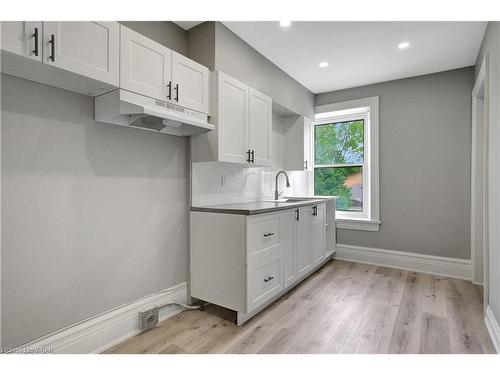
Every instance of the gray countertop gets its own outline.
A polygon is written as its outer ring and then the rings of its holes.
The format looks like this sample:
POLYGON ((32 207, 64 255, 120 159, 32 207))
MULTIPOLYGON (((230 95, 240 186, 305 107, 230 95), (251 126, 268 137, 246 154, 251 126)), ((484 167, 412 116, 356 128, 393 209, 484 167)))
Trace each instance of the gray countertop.
POLYGON ((260 201, 252 202, 232 203, 216 205, 197 206, 191 207, 191 211, 204 212, 222 213, 244 215, 252 215, 290 209, 300 207, 323 203, 334 198, 335 197, 293 197, 296 199, 301 199, 291 201, 276 203, 277 202, 260 201))

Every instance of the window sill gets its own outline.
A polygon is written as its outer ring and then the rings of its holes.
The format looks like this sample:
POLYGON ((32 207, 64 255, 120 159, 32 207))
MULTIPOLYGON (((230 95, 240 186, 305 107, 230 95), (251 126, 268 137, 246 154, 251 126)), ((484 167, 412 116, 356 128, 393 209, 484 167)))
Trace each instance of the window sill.
POLYGON ((336 219, 336 228, 341 229, 357 230, 378 232, 380 230, 380 226, 381 222, 376 220, 352 219, 336 219))

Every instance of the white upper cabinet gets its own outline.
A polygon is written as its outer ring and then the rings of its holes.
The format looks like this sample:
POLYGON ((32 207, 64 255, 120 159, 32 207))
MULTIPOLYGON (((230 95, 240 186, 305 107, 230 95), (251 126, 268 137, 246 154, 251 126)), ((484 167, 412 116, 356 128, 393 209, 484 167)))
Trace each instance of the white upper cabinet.
POLYGON ((173 94, 172 79, 172 51, 166 47, 128 28, 121 26, 121 51, 120 66, 121 70, 120 77, 120 87, 127 90, 148 96, 156 99, 165 100, 170 100, 173 94))
POLYGON ((285 170, 312 170, 312 120, 302 116, 298 116, 296 121, 290 127, 285 134, 285 170))
POLYGON ((106 83, 118 86, 119 80, 119 24, 115 22, 68 22, 43 22, 44 63, 106 83))
POLYGON ((217 84, 218 89, 217 96, 218 100, 217 105, 217 112, 216 116, 217 122, 216 128, 218 132, 219 139, 218 146, 218 160, 221 161, 241 163, 245 163, 248 157, 246 149, 245 135, 248 122, 248 97, 249 91, 247 86, 233 78, 222 73, 218 73, 217 84))
POLYGON ((209 110, 209 69, 166 47, 126 27, 121 26, 121 60, 120 87, 130 91, 157 99, 170 102, 191 110, 208 114, 209 110))
POLYGON ((191 137, 192 160, 196 162, 219 161, 259 166, 270 166, 271 146, 272 114, 272 100, 263 94, 245 84, 219 71, 213 74, 212 85, 212 105, 211 122, 216 126, 215 130, 209 133, 191 137))
POLYGON ((252 162, 260 166, 271 166, 271 144, 272 122, 272 100, 267 96, 252 88, 249 88, 249 105, 248 136, 248 148, 251 154, 252 162))
POLYGON ((0 34, 1 32, 1 48, 9 52, 27 57, 41 62, 43 57, 42 48, 43 30, 42 21, 3 21, 1 24, 0 34))
POLYGON ((17 22, 1 22, 1 49, 10 53, 3 54, 2 72, 14 76, 86 95, 95 96, 114 90, 119 86, 119 33, 120 25, 116 22, 93 22, 89 21, 67 22, 17 22))
POLYGON ((325 259, 326 255, 325 236, 325 205, 319 205, 312 208, 311 227, 311 260, 313 265, 321 262, 325 259))
POLYGON ((180 105, 187 108, 204 113, 208 113, 209 109, 209 69, 202 65, 172 50, 172 99, 180 105))

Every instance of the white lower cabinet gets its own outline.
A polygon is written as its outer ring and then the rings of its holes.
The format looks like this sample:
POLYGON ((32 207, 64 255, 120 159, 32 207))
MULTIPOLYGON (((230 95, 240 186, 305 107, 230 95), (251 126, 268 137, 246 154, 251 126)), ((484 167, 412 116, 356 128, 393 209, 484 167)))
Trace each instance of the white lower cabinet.
POLYGON ((258 260, 254 263, 247 265, 247 276, 248 280, 247 289, 247 299, 248 306, 247 310, 251 311, 257 308, 277 294, 283 289, 282 267, 282 263, 280 254, 275 254, 258 260))
POLYGON ((316 205, 256 215, 245 215, 211 212, 191 212, 190 284, 192 297, 226 307, 237 312, 238 324, 242 324, 280 295, 318 268, 326 260, 325 231, 325 204, 316 205))
POLYGON ((297 249, 296 253, 297 265, 297 277, 300 278, 309 272, 312 267, 311 246, 311 223, 312 207, 298 208, 296 213, 297 217, 297 228, 296 243, 297 249))
POLYGON ((324 260, 326 256, 325 233, 325 205, 318 205, 313 208, 310 227, 311 227, 311 246, 310 244, 312 266, 313 265, 320 263, 324 260))
POLYGON ((296 241, 297 235, 296 214, 296 210, 290 210, 283 214, 282 218, 283 248, 282 246, 283 269, 283 276, 285 289, 297 280, 297 250, 296 241))

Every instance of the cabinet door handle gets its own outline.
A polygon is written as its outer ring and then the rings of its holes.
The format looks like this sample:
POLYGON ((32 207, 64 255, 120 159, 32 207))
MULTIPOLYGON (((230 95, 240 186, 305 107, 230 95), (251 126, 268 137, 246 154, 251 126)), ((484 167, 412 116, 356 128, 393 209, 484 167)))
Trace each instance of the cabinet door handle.
POLYGON ((250 149, 247 151, 247 160, 246 158, 247 163, 250 163, 251 162, 250 153, 251 152, 250 149))
POLYGON ((49 57, 49 59, 53 62, 55 62, 55 35, 53 34, 52 33, 49 42, 50 46, 51 44, 51 53, 49 57))
POLYGON ((37 26, 36 28, 35 26, 33 35, 34 41, 34 50, 32 51, 35 56, 39 56, 39 31, 37 26))
POLYGON ((272 232, 268 232, 270 233, 266 233, 265 232, 264 237, 269 237, 274 235, 274 233, 272 232))
POLYGON ((275 278, 271 276, 267 277, 264 279, 265 284, 266 283, 272 280, 273 279, 275 278))
POLYGON ((170 80, 167 86, 168 91, 167 95, 167 99, 170 100, 171 100, 172 92, 172 83, 170 80))
POLYGON ((251 150, 251 163, 255 163, 255 151, 253 150, 251 150))
POLYGON ((176 96, 175 101, 178 102, 179 100, 179 84, 176 84, 175 88, 176 92, 176 96))
POLYGON ((299 221, 299 214, 300 216, 299 211, 299 209, 296 209, 295 212, 295 220, 298 221, 299 221))
POLYGON ((304 169, 307 170, 308 168, 308 161, 306 161, 308 160, 304 161, 304 169))

